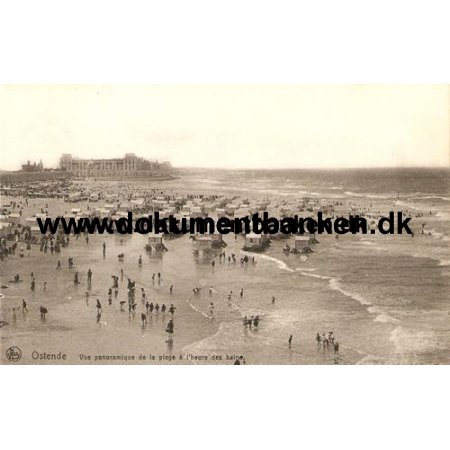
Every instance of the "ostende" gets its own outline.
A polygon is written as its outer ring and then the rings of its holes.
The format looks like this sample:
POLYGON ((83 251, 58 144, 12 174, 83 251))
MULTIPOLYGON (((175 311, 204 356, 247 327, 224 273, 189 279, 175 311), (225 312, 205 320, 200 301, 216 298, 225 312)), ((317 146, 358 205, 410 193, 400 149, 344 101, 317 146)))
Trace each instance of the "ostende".
POLYGON ((35 360, 66 360, 68 356, 64 353, 60 352, 56 354, 54 353, 48 353, 46 352, 40 353, 36 351, 33 351, 31 357, 35 360))

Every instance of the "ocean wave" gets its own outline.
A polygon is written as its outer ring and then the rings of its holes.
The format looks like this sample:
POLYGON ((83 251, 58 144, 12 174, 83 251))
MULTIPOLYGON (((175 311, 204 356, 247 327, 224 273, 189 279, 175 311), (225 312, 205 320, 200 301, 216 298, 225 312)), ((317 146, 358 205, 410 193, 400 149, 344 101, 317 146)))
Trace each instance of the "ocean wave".
POLYGON ((356 193, 352 191, 345 191, 344 194, 350 197, 364 198, 373 199, 391 199, 397 196, 397 194, 392 193, 382 194, 378 194, 360 193, 356 193))
POLYGON ((395 345, 397 353, 404 355, 415 355, 419 352, 425 352, 429 350, 434 350, 439 344, 438 336, 432 331, 418 331, 408 330, 402 326, 398 326, 391 332, 390 339, 395 345))
POLYGON ((284 261, 268 255, 258 255, 258 257, 275 263, 280 269, 293 273, 298 273, 303 276, 308 277, 325 280, 327 280, 331 289, 337 291, 346 296, 360 303, 361 305, 366 306, 369 313, 376 315, 374 321, 386 323, 398 323, 399 321, 392 317, 378 306, 374 304, 363 296, 345 289, 341 281, 337 278, 309 272, 301 268, 293 269, 287 266, 287 265, 284 261))
POLYGON ((436 213, 436 217, 446 220, 450 220, 450 212, 444 211, 439 211, 436 213))
MULTIPOLYGON (((256 255, 256 259, 261 259, 273 262, 274 263, 282 270, 284 270, 290 272, 296 272, 296 269, 293 269, 287 266, 287 264, 283 261, 277 258, 268 255, 264 255, 260 254, 261 255, 256 255)), ((241 252, 245 254, 247 253, 245 252, 241 252)))
POLYGON ((413 199, 420 200, 435 200, 435 199, 439 200, 450 201, 450 197, 447 197, 435 195, 414 195, 416 196, 412 197, 413 199))
POLYGON ((205 317, 206 318, 210 318, 211 316, 203 311, 201 310, 192 303, 191 298, 187 298, 186 301, 186 302, 191 308, 193 310, 198 313, 199 313, 205 317))

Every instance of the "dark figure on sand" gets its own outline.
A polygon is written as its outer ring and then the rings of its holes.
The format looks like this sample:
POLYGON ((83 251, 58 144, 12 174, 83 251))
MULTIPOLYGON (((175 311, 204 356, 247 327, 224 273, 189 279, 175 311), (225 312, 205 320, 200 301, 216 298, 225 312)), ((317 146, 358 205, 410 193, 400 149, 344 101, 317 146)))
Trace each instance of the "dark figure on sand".
POLYGON ((173 335, 174 331, 174 324, 172 319, 170 319, 168 323, 166 329, 167 334, 168 332, 169 338, 170 339, 171 339, 173 335))
POLYGON ((45 319, 45 317, 48 311, 45 307, 41 306, 40 307, 40 313, 41 319, 45 319))

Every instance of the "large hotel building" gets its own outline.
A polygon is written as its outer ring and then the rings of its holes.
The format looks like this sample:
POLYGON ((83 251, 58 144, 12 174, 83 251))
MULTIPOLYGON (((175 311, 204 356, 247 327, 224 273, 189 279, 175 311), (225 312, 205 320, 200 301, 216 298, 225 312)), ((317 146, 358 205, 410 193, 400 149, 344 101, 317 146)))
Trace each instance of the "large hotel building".
POLYGON ((72 157, 70 154, 63 154, 60 159, 60 169, 70 172, 75 176, 80 177, 122 177, 126 178, 135 177, 149 177, 169 172, 171 168, 170 163, 160 163, 156 161, 148 161, 143 158, 139 157, 132 153, 127 153, 124 158, 110 159, 81 159, 72 157))

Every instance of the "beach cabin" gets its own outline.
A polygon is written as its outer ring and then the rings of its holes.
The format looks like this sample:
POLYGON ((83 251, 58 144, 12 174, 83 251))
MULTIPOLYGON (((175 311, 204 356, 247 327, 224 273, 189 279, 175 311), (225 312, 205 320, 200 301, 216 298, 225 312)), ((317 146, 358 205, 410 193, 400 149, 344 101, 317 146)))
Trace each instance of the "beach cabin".
POLYGON ((201 207, 195 206, 191 208, 190 216, 193 218, 200 217, 204 216, 203 215, 203 212, 201 207))
POLYGON ((131 201, 131 204, 134 209, 139 209, 144 207, 145 202, 144 198, 140 198, 131 201))
POLYGON ((43 235, 41 232, 40 228, 37 226, 33 226, 31 227, 30 228, 30 236, 37 239, 41 238, 43 235))
POLYGON ((258 246, 262 243, 261 242, 262 235, 253 233, 250 233, 245 236, 245 245, 248 246, 254 246, 254 245, 258 246))
POLYGON ((225 208, 225 212, 227 215, 234 216, 235 212, 239 207, 241 205, 230 203, 232 204, 228 204, 225 208))
POLYGON ((0 238, 6 238, 13 233, 12 226, 12 224, 8 222, 4 222, 0 223, 0 238))
POLYGON ((167 203, 165 200, 155 200, 152 202, 155 210, 160 211, 164 209, 166 207, 167 203))
POLYGON ((220 233, 215 233, 211 235, 212 239, 212 247, 215 248, 223 248, 227 246, 227 245, 223 239, 223 235, 220 233))
POLYGON ((154 233, 153 234, 149 234, 147 244, 145 248, 146 250, 150 252, 155 251, 161 252, 162 251, 168 251, 163 242, 163 235, 154 233))
POLYGON ((267 236, 263 234, 250 233, 245 235, 245 244, 243 248, 244 251, 262 252, 270 246, 270 241, 267 236))
POLYGON ((227 215, 224 208, 216 208, 215 212, 217 216, 217 218, 226 217, 227 215))
POLYGON ((323 205, 321 209, 322 213, 325 215, 331 215, 334 211, 334 206, 330 204, 326 205, 323 205))
POLYGON ((195 240, 196 250, 199 251, 207 251, 212 249, 212 241, 213 243, 212 237, 208 236, 200 236, 195 240))
POLYGON ((295 250, 299 252, 305 252, 309 247, 309 237, 307 236, 297 236, 295 237, 294 246, 295 250))
POLYGON ((9 215, 9 222, 10 222, 15 225, 19 224, 20 220, 21 217, 19 213, 12 213, 10 214, 9 215))
POLYGON ((27 217, 25 220, 25 226, 35 226, 37 223, 36 218, 34 217, 27 217))

